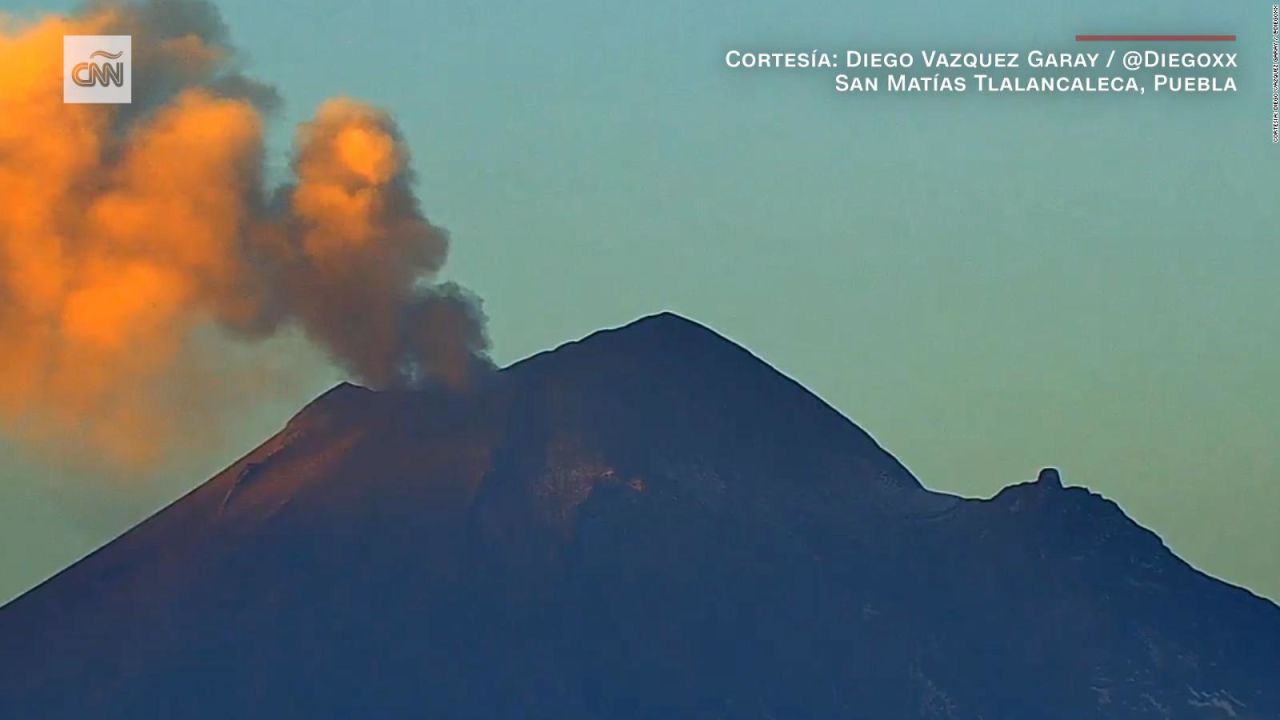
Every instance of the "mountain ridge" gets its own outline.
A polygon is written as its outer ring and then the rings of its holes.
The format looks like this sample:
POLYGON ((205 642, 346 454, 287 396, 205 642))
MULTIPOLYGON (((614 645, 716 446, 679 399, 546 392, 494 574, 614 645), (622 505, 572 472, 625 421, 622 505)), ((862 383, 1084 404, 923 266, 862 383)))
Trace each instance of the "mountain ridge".
POLYGON ((1269 680, 1280 671, 1280 607, 1193 569, 1114 503, 1049 473, 980 500, 929 491, 869 435, 798 383, 710 329, 674 315, 658 315, 513 363, 462 393, 439 390, 377 392, 342 383, 314 399, 263 445, 111 543, 0 609, 0 715, 18 717, 276 717, 672 717, 1131 718, 1276 718, 1280 701, 1269 680))

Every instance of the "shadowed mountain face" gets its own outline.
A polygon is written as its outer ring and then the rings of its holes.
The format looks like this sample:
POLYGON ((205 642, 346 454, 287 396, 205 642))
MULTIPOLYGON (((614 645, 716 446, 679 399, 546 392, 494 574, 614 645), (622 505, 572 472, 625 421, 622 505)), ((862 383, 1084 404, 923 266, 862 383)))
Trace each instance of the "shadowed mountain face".
POLYGON ((0 610, 0 717, 7 718, 797 718, 1063 718, 1280 718, 1280 607, 1192 570, 1112 503, 1081 488, 1063 488, 1054 472, 979 502, 930 492, 858 428, 796 384, 708 329, 662 314, 503 369, 471 394, 375 393, 345 384, 317 399, 262 447, 126 535, 0 610))

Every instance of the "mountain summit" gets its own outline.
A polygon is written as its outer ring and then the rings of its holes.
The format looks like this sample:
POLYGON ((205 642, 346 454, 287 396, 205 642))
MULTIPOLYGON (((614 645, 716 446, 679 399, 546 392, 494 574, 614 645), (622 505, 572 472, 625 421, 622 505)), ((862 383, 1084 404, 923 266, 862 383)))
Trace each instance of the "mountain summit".
POLYGON ((594 335, 503 369, 468 392, 377 392, 342 384, 314 401, 258 449, 115 541, 0 610, 0 718, 662 718, 1269 719, 1280 718, 1280 607, 1192 569, 1110 502, 1080 487, 1065 487, 1053 468, 986 501, 930 492, 865 432, 796 383, 702 325, 666 313, 594 335))

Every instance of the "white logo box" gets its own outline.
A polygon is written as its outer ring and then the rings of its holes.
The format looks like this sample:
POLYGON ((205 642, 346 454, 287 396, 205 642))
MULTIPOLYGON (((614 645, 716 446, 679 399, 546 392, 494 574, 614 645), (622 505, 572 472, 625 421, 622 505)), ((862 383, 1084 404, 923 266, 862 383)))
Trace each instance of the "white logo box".
POLYGON ((63 103, 88 104, 126 104, 131 102, 132 76, 132 48, 131 35, 65 35, 63 47, 63 103))

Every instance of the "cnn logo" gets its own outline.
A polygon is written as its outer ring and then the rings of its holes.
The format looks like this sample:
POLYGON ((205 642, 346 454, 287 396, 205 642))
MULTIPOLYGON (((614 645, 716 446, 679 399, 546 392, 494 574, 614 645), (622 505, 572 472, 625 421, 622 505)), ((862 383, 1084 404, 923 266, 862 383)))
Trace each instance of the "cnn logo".
POLYGON ((69 36, 64 36, 63 71, 64 102, 80 104, 89 103, 122 104, 131 102, 132 36, 69 36))

